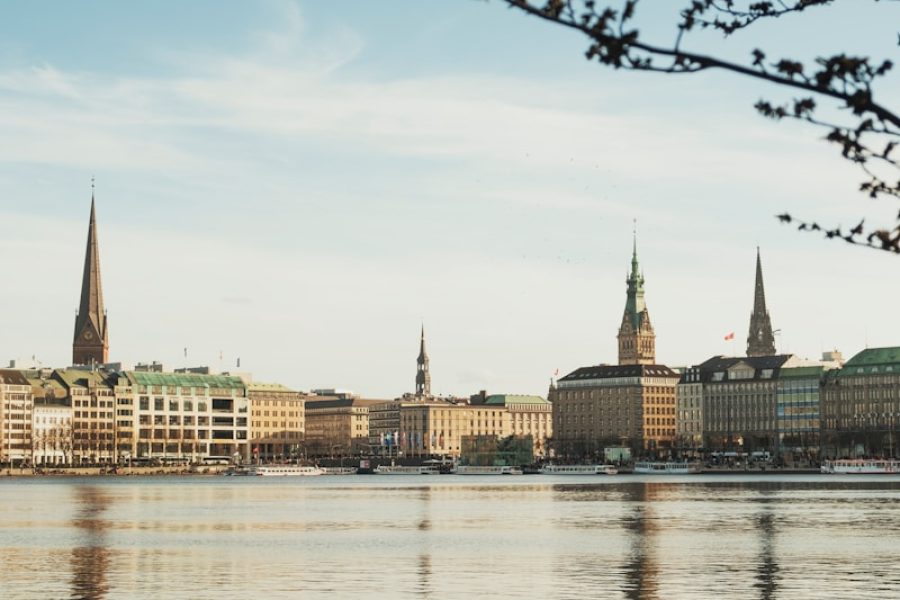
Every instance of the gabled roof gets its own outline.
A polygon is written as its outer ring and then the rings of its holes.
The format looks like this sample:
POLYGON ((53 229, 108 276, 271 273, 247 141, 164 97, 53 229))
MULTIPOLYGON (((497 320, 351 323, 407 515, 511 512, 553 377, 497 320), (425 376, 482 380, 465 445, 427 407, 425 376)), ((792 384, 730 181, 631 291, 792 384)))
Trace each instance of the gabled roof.
POLYGON ((773 379, 777 377, 782 366, 791 359, 794 355, 780 355, 745 357, 727 357, 719 355, 711 358, 698 365, 701 381, 705 383, 711 380, 713 373, 726 371, 741 363, 745 363, 754 369, 753 380, 763 379, 762 374, 764 370, 771 370, 770 376, 764 379, 773 379))
POLYGON ((21 371, 9 369, 0 369, 0 384, 11 385, 17 385, 26 386, 31 384, 21 371))

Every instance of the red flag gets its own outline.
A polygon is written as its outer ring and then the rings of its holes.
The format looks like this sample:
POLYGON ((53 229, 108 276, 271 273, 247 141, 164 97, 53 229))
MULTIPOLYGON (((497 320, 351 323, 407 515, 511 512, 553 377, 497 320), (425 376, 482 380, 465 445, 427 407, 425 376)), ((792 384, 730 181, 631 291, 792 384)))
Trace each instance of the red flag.
POLYGON ((731 332, 725 336, 724 339, 725 341, 732 340, 733 340, 735 335, 734 332, 731 332))

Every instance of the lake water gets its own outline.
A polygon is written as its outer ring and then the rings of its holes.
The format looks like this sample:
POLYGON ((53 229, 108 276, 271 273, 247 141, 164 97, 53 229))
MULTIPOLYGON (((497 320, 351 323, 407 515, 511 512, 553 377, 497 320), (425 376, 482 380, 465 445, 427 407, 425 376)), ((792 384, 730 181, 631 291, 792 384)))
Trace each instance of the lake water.
POLYGON ((597 476, 591 477, 325 476, 309 478, 54 478, 0 479, 0 598, 154 598, 158 599, 381 598, 792 598, 900 598, 900 478, 879 476, 597 476))

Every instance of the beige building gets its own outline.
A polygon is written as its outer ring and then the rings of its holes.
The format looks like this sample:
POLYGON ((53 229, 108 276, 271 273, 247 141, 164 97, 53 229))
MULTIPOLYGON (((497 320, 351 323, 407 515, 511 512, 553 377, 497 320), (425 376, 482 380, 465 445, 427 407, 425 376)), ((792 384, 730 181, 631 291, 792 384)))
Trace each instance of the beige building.
POLYGON ((0 372, 0 464, 11 466, 20 466, 31 462, 31 452, 33 396, 33 392, 31 384, 21 371, 3 368, 0 372))
POLYGON ((305 448, 308 456, 330 456, 362 453, 369 454, 369 408, 384 403, 384 400, 372 400, 362 399, 347 395, 342 397, 320 397, 314 396, 305 398, 305 448))
POLYGON ((95 464, 116 462, 117 458, 115 449, 116 441, 115 392, 113 384, 106 373, 95 371, 71 368, 54 371, 54 376, 66 390, 67 397, 66 401, 72 408, 72 448, 73 464, 95 464))
POLYGON ((67 464, 71 461, 73 415, 73 409, 69 406, 61 404, 47 404, 41 401, 36 401, 34 405, 32 435, 32 461, 35 466, 50 466, 67 464))
POLYGON ((509 436, 511 428, 509 414, 505 406, 458 404, 436 401, 413 403, 402 403, 400 410, 400 422, 398 448, 402 456, 439 456, 460 457, 463 438, 471 436, 491 436, 499 438, 509 436))
POLYGON ((533 444, 533 452, 536 457, 543 457, 547 455, 549 441, 553 436, 552 404, 547 400, 538 396, 505 394, 485 396, 484 406, 503 406, 507 409, 509 428, 506 434, 518 437, 532 436, 533 444))
POLYGON ((263 461, 282 461, 299 457, 304 438, 305 423, 303 395, 280 384, 254 383, 247 383, 247 393, 250 409, 250 444, 253 458, 263 461))
POLYGON ((194 462, 206 459, 220 460, 249 459, 249 404, 243 380, 236 376, 134 371, 119 374, 115 390, 116 395, 118 452, 121 458, 140 461, 156 459, 165 462, 194 462))
POLYGON ((664 365, 603 365, 581 368, 560 379, 550 393, 554 414, 554 445, 558 453, 570 458, 599 458, 605 447, 628 446, 635 455, 646 453, 668 454, 676 435, 675 397, 679 374, 664 365))

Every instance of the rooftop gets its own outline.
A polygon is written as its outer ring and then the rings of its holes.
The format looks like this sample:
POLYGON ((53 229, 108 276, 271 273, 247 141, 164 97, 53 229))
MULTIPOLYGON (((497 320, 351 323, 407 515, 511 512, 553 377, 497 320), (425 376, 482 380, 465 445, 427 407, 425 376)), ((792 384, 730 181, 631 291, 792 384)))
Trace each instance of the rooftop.
POLYGON ((530 395, 500 394, 488 395, 484 403, 486 405, 495 405, 506 406, 518 404, 529 405, 539 404, 548 405, 552 403, 540 396, 530 395))
POLYGON ((845 365, 845 367, 870 366, 881 365, 896 365, 900 364, 900 347, 886 347, 884 348, 869 348, 862 351, 853 356, 845 365))
POLYGON ((130 371, 125 373, 126 377, 134 384, 152 386, 208 387, 229 388, 244 388, 245 384, 240 377, 224 375, 211 375, 187 373, 165 373, 138 371, 130 371))
POLYGON ((580 368, 559 379, 560 382, 570 382, 588 379, 604 379, 626 377, 669 377, 678 378, 679 374, 667 366, 663 365, 599 365, 580 368))

